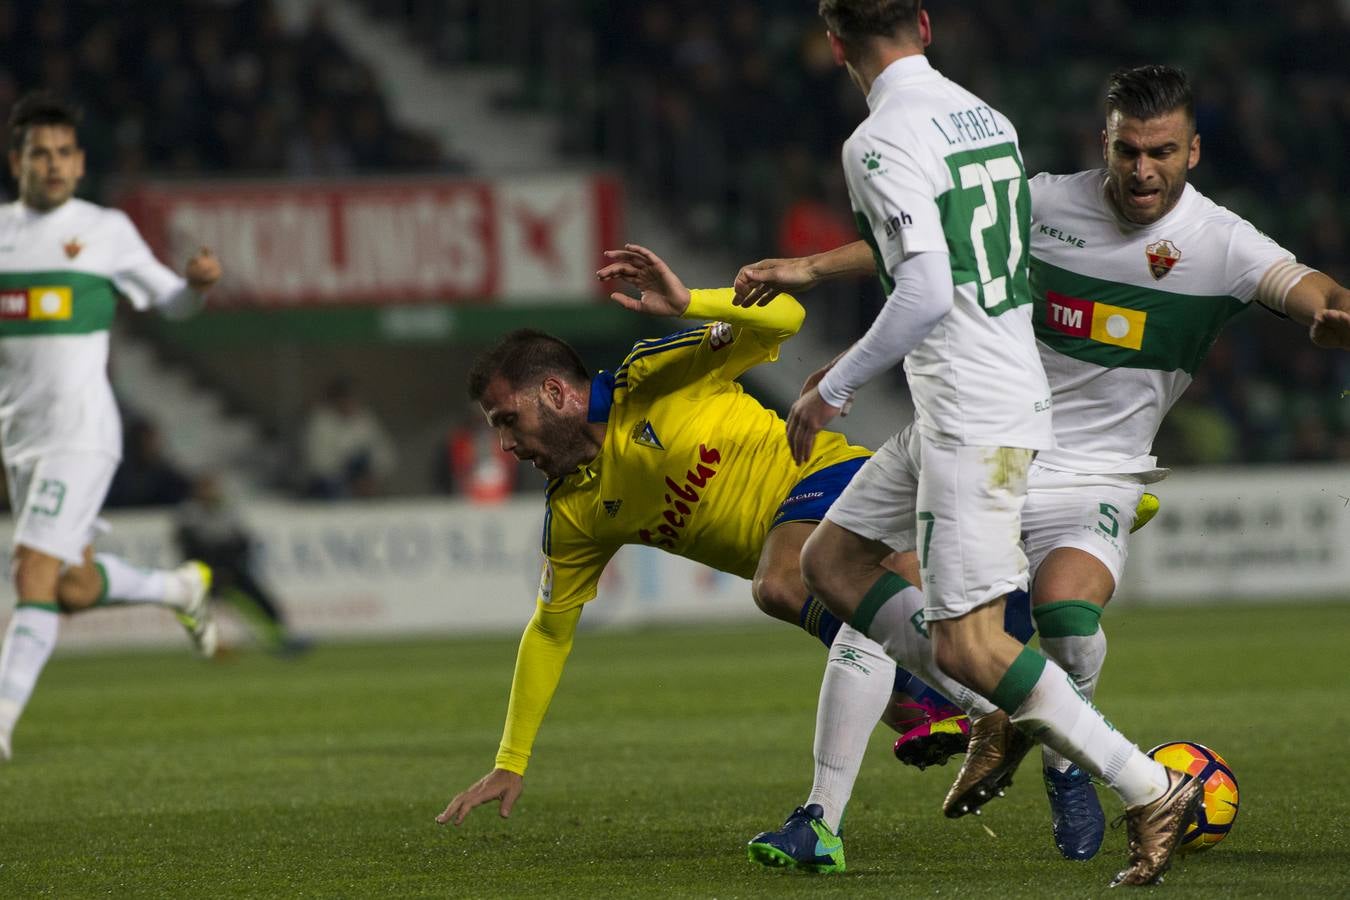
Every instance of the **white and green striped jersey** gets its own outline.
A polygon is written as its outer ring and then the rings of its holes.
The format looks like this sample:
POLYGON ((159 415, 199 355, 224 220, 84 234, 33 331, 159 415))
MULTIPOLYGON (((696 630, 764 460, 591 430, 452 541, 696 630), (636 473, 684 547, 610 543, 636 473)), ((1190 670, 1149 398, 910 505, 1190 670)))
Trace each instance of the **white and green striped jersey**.
POLYGON ((1299 269, 1292 255, 1237 215, 1214 203, 1187 184, 1175 208, 1150 226, 1137 226, 1119 218, 1105 193, 1105 169, 1066 175, 1039 174, 1032 179, 1031 273, 1037 339, 1053 392, 1056 449, 1038 455, 1039 464, 1069 472, 1137 474, 1150 481, 1164 476, 1150 450, 1164 415, 1181 395, 1224 324, 1256 298, 1282 313, 1290 279, 1266 276, 1299 269))
POLYGON ((893 62, 874 80, 867 98, 871 113, 844 144, 842 164, 861 235, 872 247, 884 289, 891 294, 896 270, 909 255, 937 251, 948 255, 955 288, 953 308, 905 359, 904 367, 914 399, 916 426, 931 439, 949 443, 1043 449, 1052 446, 1050 392, 1035 345, 1026 267, 1030 199, 1016 132, 1006 117, 932 68, 924 55, 913 55, 893 62))
POLYGON ((107 373, 109 333, 119 293, 140 309, 167 302, 185 287, 184 280, 157 261, 125 213, 73 198, 50 212, 38 212, 17 201, 0 207, 0 446, 7 464, 16 464, 51 451, 90 451, 121 457, 121 427, 107 373))

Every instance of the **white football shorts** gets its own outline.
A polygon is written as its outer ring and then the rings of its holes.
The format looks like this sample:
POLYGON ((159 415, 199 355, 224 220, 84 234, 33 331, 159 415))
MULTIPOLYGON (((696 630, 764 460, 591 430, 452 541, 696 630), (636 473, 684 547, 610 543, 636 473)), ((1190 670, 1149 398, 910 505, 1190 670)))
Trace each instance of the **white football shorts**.
POLYGON ((917 550, 922 571, 927 620, 960 617, 1016 589, 1027 589, 1029 565, 1020 541, 1022 508, 1026 498, 1027 474, 1034 451, 1018 448, 949 445, 931 441, 911 425, 887 441, 853 478, 826 515, 828 520, 858 535, 883 542, 898 552, 917 550))
POLYGON ((110 455, 85 452, 61 452, 48 454, 6 467, 11 504, 17 518, 12 542, 14 546, 24 545, 74 565, 83 562, 83 550, 104 527, 98 516, 119 461, 110 455))
POLYGON ((1091 474, 1064 472, 1032 463, 1029 474, 1027 501, 1022 513, 1023 541, 1033 575, 1050 552, 1058 548, 1075 548, 1091 554, 1109 570, 1118 586, 1122 576, 1128 552, 1128 539, 1145 485, 1134 476, 1115 474, 1091 474))

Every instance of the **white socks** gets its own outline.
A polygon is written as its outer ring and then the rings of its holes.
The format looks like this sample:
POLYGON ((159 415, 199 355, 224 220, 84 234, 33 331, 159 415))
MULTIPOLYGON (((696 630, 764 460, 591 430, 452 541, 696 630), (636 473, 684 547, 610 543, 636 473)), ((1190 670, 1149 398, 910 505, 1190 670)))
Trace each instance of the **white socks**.
MULTIPOLYGON (((1043 654, 1054 661, 1068 673, 1084 699, 1092 702, 1107 653, 1107 642, 1103 631, 1099 626, 1095 633, 1087 636, 1075 635, 1060 637, 1040 637, 1040 644, 1043 654)), ((1042 749, 1044 766, 1064 773, 1073 763, 1045 744, 1042 749)))
POLYGON ((824 811, 823 820, 838 835, 844 810, 850 797, 871 733, 888 705, 895 676, 895 666, 879 645, 845 624, 841 628, 831 646, 819 697, 813 752, 815 761, 814 782, 806 804, 819 803, 824 811))
POLYGON ((103 604, 155 604, 166 605, 179 610, 185 609, 190 598, 185 592, 174 573, 166 570, 141 568, 111 554, 97 554, 94 559, 103 572, 106 581, 103 604))
POLYGON ((994 712, 997 708, 985 698, 941 672, 935 663, 932 644, 923 620, 924 598, 918 588, 906 583, 904 587, 884 602, 876 611, 865 632, 883 646, 887 655, 975 718, 994 712))
POLYGON ((1081 697, 1067 674, 1053 660, 1049 659, 1032 689, 1012 716, 1013 722, 1064 756, 1075 760, 1087 772, 1102 779, 1119 794, 1128 808, 1154 800, 1165 791, 1168 783, 1165 767, 1148 757, 1108 722, 1093 705, 1081 697))
POLYGON ((8 740, 57 641, 60 619, 58 613, 50 609, 32 605, 20 605, 14 611, 0 651, 0 734, 8 740))

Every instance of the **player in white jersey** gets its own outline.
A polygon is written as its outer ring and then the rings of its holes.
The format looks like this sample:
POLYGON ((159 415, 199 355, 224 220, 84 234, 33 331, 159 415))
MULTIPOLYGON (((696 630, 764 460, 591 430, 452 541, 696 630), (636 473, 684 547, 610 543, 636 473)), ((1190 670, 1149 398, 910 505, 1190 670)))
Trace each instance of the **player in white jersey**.
MULTIPOLYGON (((1108 169, 1032 179, 1031 277, 1040 350, 1053 390, 1057 448, 1039 455, 1031 467, 1022 527, 1034 581, 1035 614, 1043 650, 1071 673, 1085 696, 1092 697, 1105 655, 1105 639, 1097 622, 1121 575, 1136 502, 1145 484, 1163 477, 1150 449, 1163 415, 1181 394, 1224 321, 1254 300, 1310 328, 1310 338, 1317 346, 1350 349, 1350 293, 1326 276, 1307 268, 1236 215, 1215 205, 1186 184, 1186 173, 1199 159, 1189 83, 1179 70, 1154 66, 1115 73, 1108 87, 1104 152, 1108 169)), ((1101 808, 1085 773, 1048 751, 1045 770, 1057 845, 1068 859, 1089 859, 1101 845, 1101 808)), ((747 302, 766 302, 778 289, 800 292, 822 280, 873 269, 871 253, 862 241, 812 258, 762 261, 744 268, 736 281, 747 302)), ((872 722, 860 714, 861 727, 848 738, 864 744, 872 722)), ((1020 757, 989 761, 1009 776, 1020 757)), ((836 803, 846 802, 852 784, 835 781, 836 803)), ((982 716, 993 708, 972 703, 971 715, 982 716)), ((840 675, 831 665, 826 682, 840 675)))
MULTIPOLYGON (((1020 516, 1033 452, 1050 447, 1048 388, 1034 347, 1025 277, 1029 199, 1014 130, 1004 117, 930 68, 922 52, 932 37, 928 17, 914 0, 821 0, 833 53, 868 98, 870 116, 844 146, 850 193, 889 299, 871 330, 795 403, 788 422, 788 440, 798 455, 866 379, 903 358, 916 406, 916 423, 881 449, 846 489, 804 547, 801 571, 813 593, 892 658, 926 678, 945 675, 995 703, 997 716, 1033 734, 1106 781, 1125 801, 1131 834, 1129 863, 1116 883, 1150 883, 1160 878, 1200 800, 1202 786, 1192 776, 1164 768, 1119 733, 1081 696, 1064 670, 1003 631, 1004 594, 1027 586, 1027 562, 1020 544, 1020 516), (906 583, 877 565, 889 550, 917 550, 927 598, 923 618, 932 634, 931 657, 905 604, 906 583)), ((751 857, 773 864, 811 864, 837 837, 839 811, 810 803, 793 813, 780 831, 761 834, 749 844, 751 857)), ((1001 785, 985 776, 973 731, 971 752, 943 807, 949 817, 975 811, 1001 785)), ((871 645, 858 640, 849 650, 867 672, 884 662, 871 645)), ((860 757, 846 763, 855 777, 860 757)), ((835 647, 849 644, 842 630, 835 647)))
POLYGON ((10 758, 13 729, 57 640, 60 612, 75 612, 106 604, 150 603, 174 610, 203 655, 214 653, 215 629, 207 605, 210 570, 196 562, 171 571, 140 569, 113 555, 92 553, 91 540, 100 527, 97 517, 121 454, 121 425, 106 371, 110 328, 119 293, 137 307, 190 313, 201 306, 203 293, 221 276, 219 262, 205 249, 188 263, 186 281, 157 261, 125 214, 73 198, 84 169, 84 157, 77 141, 78 112, 50 95, 36 92, 19 99, 11 113, 10 169, 18 184, 19 200, 0 208, 0 442, 15 516, 12 576, 18 602, 0 649, 0 759, 10 758))

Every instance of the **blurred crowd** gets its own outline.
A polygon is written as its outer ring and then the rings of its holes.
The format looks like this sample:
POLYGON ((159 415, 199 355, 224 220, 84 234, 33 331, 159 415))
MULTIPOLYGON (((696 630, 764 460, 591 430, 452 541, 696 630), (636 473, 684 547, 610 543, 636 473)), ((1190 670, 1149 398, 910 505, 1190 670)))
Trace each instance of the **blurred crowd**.
MULTIPOLYGON (((461 61, 485 59, 523 66, 531 73, 521 101, 564 112, 569 151, 602 156, 626 170, 633 201, 658 203, 702 247, 731 250, 743 261, 823 250, 855 235, 838 162, 839 146, 866 113, 865 99, 835 64, 814 4, 784 0, 652 0, 639 4, 566 4, 547 0, 459 1, 466 15, 436 25, 432 0, 366 4, 405 17, 431 53, 461 61), (553 38, 544 49, 499 28, 502 6, 553 38)), ((1350 70, 1343 58, 1350 41, 1350 4, 1341 0, 1289 0, 1275 14, 1259 0, 1183 0, 1145 8, 1119 0, 1010 4, 994 0, 927 3, 935 30, 930 56, 938 68, 1008 114, 1017 125, 1028 171, 1068 172, 1100 166, 1101 95, 1108 72, 1120 66, 1162 61, 1186 67, 1196 84, 1203 160, 1191 180, 1214 200, 1239 212, 1309 264, 1350 285, 1350 70)), ((1345 355, 1317 354, 1294 326, 1272 326, 1266 313, 1253 309, 1228 328, 1201 378, 1165 425, 1159 449, 1170 464, 1350 457, 1350 369, 1345 355)), ((869 324, 882 298, 871 288, 831 289, 830 337, 844 342, 869 324)))
MULTIPOLYGON (((813 3, 796 0, 653 0, 622 4, 557 0, 362 0, 366 11, 399 20, 409 42, 441 62, 506 64, 526 74, 520 94, 500 98, 503 104, 553 111, 563 125, 562 152, 579 158, 607 160, 626 172, 630 202, 656 204, 698 245, 747 261, 771 255, 801 255, 837 245, 855 235, 838 162, 838 147, 866 112, 864 99, 834 63, 813 3)), ((1181 0, 1143 12, 1122 0, 1083 4, 1052 0, 1030 5, 932 0, 934 65, 1009 114, 1017 125, 1029 171, 1065 172, 1099 165, 1100 93, 1107 73, 1116 66, 1158 61, 1185 65, 1197 84, 1203 157, 1193 182, 1215 200, 1235 209, 1313 266, 1350 282, 1350 68, 1339 58, 1350 44, 1350 0, 1289 0, 1276 17, 1258 0, 1181 0)), ((315 176, 457 168, 433 138, 396 123, 372 68, 346 50, 326 23, 321 1, 297 18, 282 15, 281 0, 186 0, 171 7, 149 0, 0 0, 0 112, 22 91, 41 84, 82 102, 87 117, 80 135, 92 161, 83 194, 98 201, 112 179, 205 174, 315 176)), ((1300 329, 1253 309, 1229 327, 1159 438, 1159 454, 1170 464, 1350 458, 1350 359, 1309 349, 1300 329)), ((354 398, 316 397, 295 437, 296 493, 314 497, 378 495, 396 465, 374 415, 345 417, 338 412, 354 398)), ((491 498, 536 482, 493 454, 473 416, 452 420, 431 454, 429 485, 491 498)), ((143 503, 145 497, 188 496, 192 484, 160 470, 157 430, 128 420, 128 466, 109 502, 143 503)), ((875 286, 829 285, 827 334, 841 344, 864 329, 883 300, 875 286)))
POLYGON ((7 110, 20 92, 41 85, 82 104, 85 115, 80 137, 92 162, 83 194, 98 198, 101 186, 116 178, 178 176, 227 171, 232 175, 333 175, 445 167, 441 150, 433 138, 397 124, 370 68, 347 52, 326 25, 321 3, 301 23, 288 24, 270 0, 193 0, 168 4, 151 0, 43 0, 39 2, 0 2, 0 110, 7 110))

